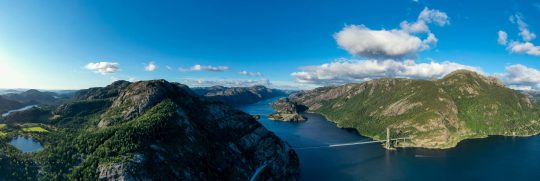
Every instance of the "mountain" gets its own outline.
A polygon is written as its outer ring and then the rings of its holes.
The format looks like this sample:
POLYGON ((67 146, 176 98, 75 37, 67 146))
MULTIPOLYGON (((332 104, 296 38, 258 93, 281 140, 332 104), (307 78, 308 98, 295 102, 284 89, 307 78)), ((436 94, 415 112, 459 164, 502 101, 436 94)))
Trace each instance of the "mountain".
POLYGON ((481 138, 490 135, 505 135, 526 136, 540 133, 539 107, 526 96, 508 88, 495 78, 483 76, 472 71, 458 70, 438 80, 416 80, 397 78, 386 78, 369 81, 358 84, 350 84, 333 87, 324 87, 298 93, 290 96, 291 101, 308 107, 308 111, 322 114, 341 127, 354 128, 361 134, 379 140, 385 139, 386 128, 390 128, 393 138, 402 137, 411 139, 400 141, 397 146, 406 147, 445 148, 453 147, 462 140, 472 138, 481 138))
POLYGON ((44 180, 248 180, 258 171, 258 180, 297 180, 299 170, 299 160, 294 150, 287 144, 257 122, 254 117, 219 101, 198 96, 187 86, 162 80, 131 82, 120 81, 103 88, 93 88, 79 91, 71 101, 59 106, 52 112, 50 133, 37 135, 46 147, 40 154, 33 155, 40 165, 28 168, 40 167, 44 180))
POLYGON ((17 93, 15 94, 21 93, 27 90, 25 89, 1 89, 0 87, 0 95, 8 94, 13 93, 17 93))
POLYGON ((215 86, 210 87, 204 87, 192 88, 193 91, 199 95, 205 96, 205 97, 221 101, 232 106, 238 106, 256 103, 256 102, 267 99, 275 97, 287 95, 285 92, 277 89, 270 89, 263 86, 241 87, 231 87, 215 86))
POLYGON ((60 97, 57 93, 51 92, 42 92, 38 90, 34 89, 30 89, 21 93, 11 93, 3 95, 6 99, 8 99, 22 103, 26 105, 37 104, 50 104, 59 101, 60 97))
POLYGON ((16 124, 25 123, 48 123, 49 121, 49 117, 51 116, 51 112, 47 109, 45 109, 37 107, 30 107, 29 109, 13 112, 12 112, 8 115, 4 116, 0 119, 0 123, 6 124, 4 123, 11 124, 18 123, 16 124))
POLYGON ((2 96, 0 96, 0 114, 2 114, 11 110, 17 109, 23 107, 23 104, 19 102, 7 99, 2 96))

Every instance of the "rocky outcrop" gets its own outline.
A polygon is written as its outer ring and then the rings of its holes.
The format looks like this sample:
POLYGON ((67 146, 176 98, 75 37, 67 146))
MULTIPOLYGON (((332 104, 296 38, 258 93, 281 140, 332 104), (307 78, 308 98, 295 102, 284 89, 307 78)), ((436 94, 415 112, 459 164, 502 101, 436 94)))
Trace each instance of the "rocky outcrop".
POLYGON ((215 86, 211 87, 207 87, 191 88, 195 93, 209 98, 221 101, 232 106, 240 106, 244 105, 251 104, 267 99, 280 96, 286 95, 287 94, 283 91, 275 89, 270 89, 263 86, 241 87, 232 87, 215 86))
POLYGON ((282 98, 277 101, 272 103, 272 107, 276 112, 269 115, 269 119, 274 120, 285 121, 290 122, 290 121, 294 122, 298 122, 305 121, 308 119, 300 114, 300 113, 305 111, 306 107, 290 101, 289 98, 282 98))
POLYGON ((170 83, 164 80, 153 80, 151 81, 140 81, 129 85, 120 91, 119 95, 114 100, 111 106, 103 116, 98 126, 103 127, 108 125, 112 122, 123 122, 135 118, 165 99, 169 98, 175 100, 181 100, 180 104, 192 104, 194 100, 195 94, 186 86, 179 86, 179 85, 170 83))
POLYGON ((83 153, 85 158, 77 172, 73 174, 76 179, 83 176, 84 170, 96 170, 96 178, 106 180, 129 179, 142 180, 249 180, 258 168, 266 165, 258 176, 258 180, 297 180, 299 171, 299 160, 294 150, 285 142, 269 131, 256 121, 255 117, 233 108, 216 100, 201 97, 192 92, 187 86, 162 80, 134 82, 121 89, 116 97, 111 97, 112 102, 107 110, 102 114, 96 130, 81 133, 78 145, 83 148, 87 145, 96 149, 84 149, 83 153))

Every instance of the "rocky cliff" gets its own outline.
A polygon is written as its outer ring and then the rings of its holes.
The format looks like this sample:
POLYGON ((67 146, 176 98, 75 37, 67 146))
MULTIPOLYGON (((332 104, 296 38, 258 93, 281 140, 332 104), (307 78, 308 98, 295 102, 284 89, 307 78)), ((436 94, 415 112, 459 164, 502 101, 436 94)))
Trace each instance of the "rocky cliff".
POLYGON ((308 119, 300 114, 300 113, 304 112, 307 108, 306 107, 302 105, 298 105, 297 103, 293 102, 290 101, 289 98, 282 98, 277 101, 272 103, 272 107, 276 112, 269 115, 269 119, 273 120, 286 121, 294 121, 292 122, 304 121, 308 119))
POLYGON ((283 96, 287 94, 283 91, 275 89, 270 89, 263 86, 241 87, 232 87, 214 86, 212 87, 206 87, 192 88, 195 93, 206 97, 212 99, 218 100, 223 102, 232 106, 238 106, 250 104, 263 100, 275 97, 283 96))
POLYGON ((388 78, 373 80, 358 84, 350 84, 334 87, 325 87, 303 92, 290 96, 291 101, 308 107, 308 111, 322 114, 342 127, 351 128, 356 128, 360 134, 377 139, 385 139, 385 128, 390 128, 394 137, 407 137, 412 139, 402 142, 397 146, 410 147, 443 148, 453 147, 463 139, 485 137, 489 135, 532 135, 540 132, 539 109, 537 105, 532 103, 528 97, 516 91, 506 88, 501 82, 494 78, 486 77, 474 72, 464 70, 460 70, 450 74, 439 80, 392 79, 388 78))

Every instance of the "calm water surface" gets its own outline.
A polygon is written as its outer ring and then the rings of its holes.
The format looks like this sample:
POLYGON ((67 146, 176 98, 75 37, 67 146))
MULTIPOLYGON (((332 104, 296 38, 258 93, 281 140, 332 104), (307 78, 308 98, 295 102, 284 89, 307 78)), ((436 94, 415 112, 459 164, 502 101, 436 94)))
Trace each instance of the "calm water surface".
POLYGON ((22 151, 23 153, 27 153, 41 151, 43 148, 41 144, 37 141, 36 141, 32 138, 19 135, 20 136, 18 136, 10 141, 9 144, 13 145, 14 146, 18 149, 22 151))
POLYGON ((309 120, 302 123, 294 123, 274 121, 268 119, 267 115, 273 112, 270 105, 275 98, 239 108, 246 112, 256 115, 261 115, 260 123, 294 147, 301 148, 296 150, 299 155, 301 164, 301 180, 400 180, 540 180, 540 136, 536 136, 524 138, 495 136, 483 139, 477 139, 462 141, 456 148, 443 150, 415 149, 400 149, 396 151, 387 151, 378 144, 371 144, 334 148, 301 149, 305 147, 320 146, 331 144, 370 140, 356 133, 356 131, 337 128, 333 123, 326 121, 323 117, 313 114, 306 114, 309 120))

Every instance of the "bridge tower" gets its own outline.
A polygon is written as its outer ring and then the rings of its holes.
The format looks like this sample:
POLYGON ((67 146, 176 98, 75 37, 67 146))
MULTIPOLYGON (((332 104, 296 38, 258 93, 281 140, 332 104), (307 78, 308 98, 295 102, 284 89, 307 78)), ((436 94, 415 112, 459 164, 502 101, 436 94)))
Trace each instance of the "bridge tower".
POLYGON ((391 148, 390 141, 390 129, 391 128, 387 127, 386 132, 387 132, 386 137, 386 145, 385 145, 387 149, 390 149, 391 148))

